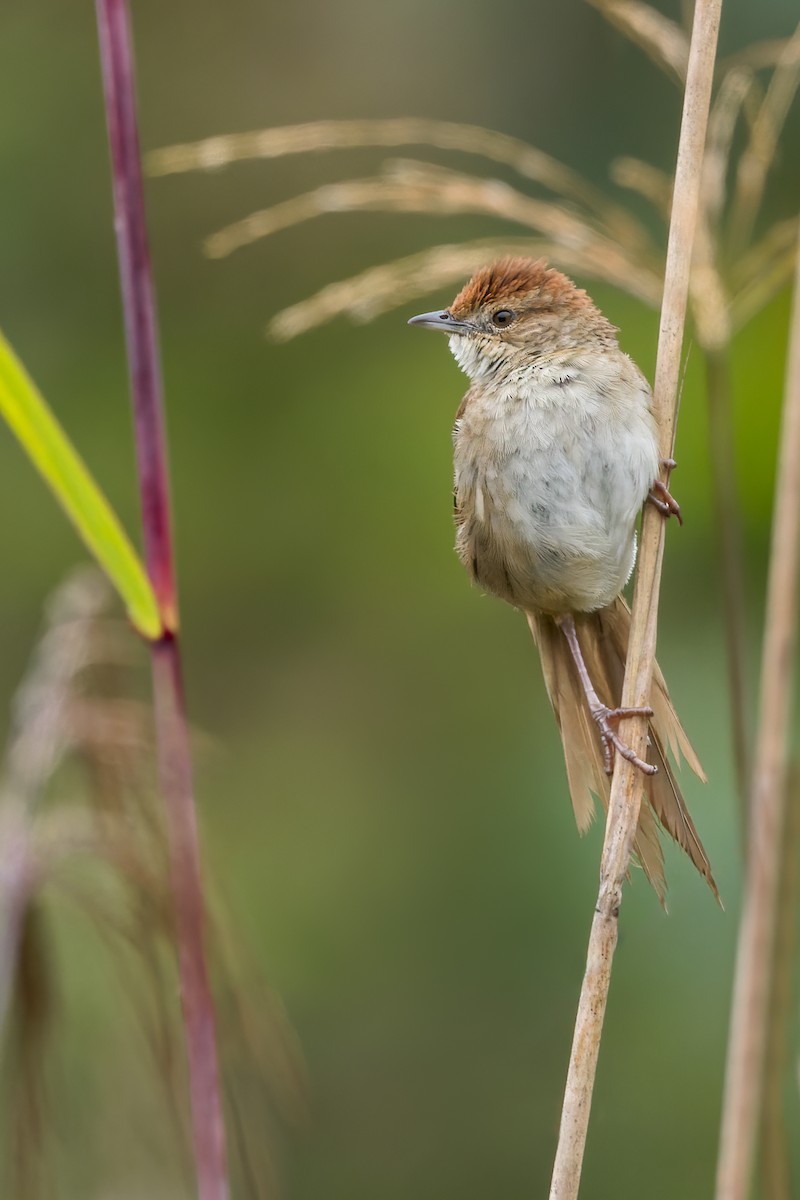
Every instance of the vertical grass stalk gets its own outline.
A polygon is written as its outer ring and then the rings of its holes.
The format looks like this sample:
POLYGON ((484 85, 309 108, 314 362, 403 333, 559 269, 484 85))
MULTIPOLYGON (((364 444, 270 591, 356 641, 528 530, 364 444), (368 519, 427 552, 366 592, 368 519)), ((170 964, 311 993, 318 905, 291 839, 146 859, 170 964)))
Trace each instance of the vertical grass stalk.
POLYGON ((199 1200, 228 1200, 224 1131, 212 1001, 204 952, 204 905, 189 743, 182 687, 178 629, 178 607, 173 552, 163 400, 154 293, 149 258, 136 113, 132 41, 126 0, 95 0, 113 178, 115 220, 133 408, 146 563, 163 621, 163 635, 151 643, 159 780, 166 809, 182 1003, 187 1052, 193 1144, 199 1200))
MULTIPOLYGON (((550 1194, 551 1200, 575 1200, 578 1194, 599 1049, 617 936, 619 911, 642 799, 643 779, 638 770, 617 754, 601 862, 599 893, 592 925, 571 1053, 550 1194)), ((660 432, 662 455, 669 458, 672 450, 692 250, 696 228, 704 149, 722 0, 696 0, 679 143, 658 344, 653 406, 660 432)), ((622 699, 623 706, 642 706, 648 701, 655 654, 658 598, 664 541, 664 520, 651 508, 644 515, 632 615, 631 633, 622 699)), ((622 723, 622 735, 637 754, 645 754, 646 721, 639 716, 622 723)))
POLYGON ((741 507, 736 471, 732 392, 729 346, 706 350, 705 359, 709 414, 710 460, 723 589, 723 603, 730 695, 732 744, 740 809, 740 826, 743 845, 747 828, 747 807, 750 785, 750 723, 748 719, 747 636, 745 609, 745 576, 741 507))
POLYGON ((774 970, 774 950, 779 919, 779 875, 789 787, 788 771, 789 733, 798 616, 800 564, 800 245, 798 250, 775 496, 765 622, 758 723, 750 801, 750 814, 743 908, 738 940, 716 1186, 717 1200, 747 1200, 751 1184, 761 1110, 774 970))
POLYGON ((786 823, 781 840, 781 862, 772 988, 765 1055, 764 1094, 762 1109, 760 1170, 763 1200, 791 1200, 791 1152, 792 1138, 788 1127, 785 1096, 787 1075, 791 1068, 790 1032, 794 1016, 792 1001, 794 954, 796 944, 800 840, 800 763, 795 763, 790 776, 786 823))

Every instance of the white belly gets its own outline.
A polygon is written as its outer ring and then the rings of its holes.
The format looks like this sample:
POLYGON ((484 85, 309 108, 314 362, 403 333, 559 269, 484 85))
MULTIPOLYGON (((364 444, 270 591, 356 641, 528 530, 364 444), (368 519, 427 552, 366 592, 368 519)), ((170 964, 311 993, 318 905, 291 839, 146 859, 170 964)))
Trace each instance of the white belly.
POLYGON ((647 385, 628 358, 618 356, 631 370, 629 379, 616 378, 611 393, 598 386, 595 372, 590 385, 577 369, 538 371, 521 383, 493 395, 477 388, 468 395, 454 434, 458 553, 478 585, 521 608, 554 613, 591 611, 609 604, 620 593, 635 563, 635 521, 658 471, 658 454, 647 385))

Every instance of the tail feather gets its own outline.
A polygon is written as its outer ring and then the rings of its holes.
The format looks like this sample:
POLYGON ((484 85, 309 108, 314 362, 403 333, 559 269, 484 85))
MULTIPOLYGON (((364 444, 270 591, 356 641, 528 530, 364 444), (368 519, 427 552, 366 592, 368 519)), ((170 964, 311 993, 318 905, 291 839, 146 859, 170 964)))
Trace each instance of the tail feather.
MULTIPOLYGON (((687 809, 666 753, 667 748, 679 765, 682 757, 698 777, 705 781, 704 772, 672 705, 659 667, 655 668, 651 702, 654 712, 649 724, 648 760, 658 767, 657 775, 645 777, 646 803, 642 805, 634 848, 637 858, 662 902, 666 891, 662 848, 658 837, 656 819, 685 852, 719 898, 707 856, 687 809)), ((610 781, 604 770, 602 742, 591 715, 566 640, 553 619, 544 615, 528 613, 527 618, 541 658, 546 687, 561 732, 571 796, 579 830, 584 832, 593 818, 595 795, 607 810, 610 796, 610 781)), ((612 707, 620 705, 631 613, 621 596, 611 606, 592 614, 575 616, 579 640, 589 674, 602 701, 612 707)))
POLYGON ((601 756, 596 752, 597 730, 586 705, 571 702, 575 689, 572 665, 569 655, 563 653, 564 636, 553 621, 536 614, 528 614, 528 621, 540 654, 546 686, 565 748, 565 755, 568 783, 577 825, 580 833, 586 833, 594 818, 594 796, 605 797, 608 787, 601 756))
MULTIPOLYGON (((648 880, 654 888, 661 904, 665 905, 667 888, 662 844, 658 832, 659 827, 653 808, 646 802, 641 805, 636 836, 634 842, 634 852, 648 880)), ((606 799, 605 804, 607 810, 608 804, 606 799)))
MULTIPOLYGON (((678 718, 670 699, 662 671, 657 662, 654 666, 651 705, 654 710, 653 726, 666 737, 666 747, 679 767, 684 760, 701 782, 707 782, 707 778, 695 752, 678 718)), ((597 614, 617 654, 621 654, 623 666, 627 653, 631 615, 628 606, 623 598, 619 597, 615 603, 597 614)))

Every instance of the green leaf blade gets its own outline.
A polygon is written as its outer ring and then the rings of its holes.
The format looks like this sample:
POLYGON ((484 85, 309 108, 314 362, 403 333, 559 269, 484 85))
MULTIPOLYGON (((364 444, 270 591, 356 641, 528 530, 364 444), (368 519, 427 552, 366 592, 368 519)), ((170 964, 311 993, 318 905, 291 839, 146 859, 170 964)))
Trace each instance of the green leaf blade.
POLYGON ((144 566, 115 513, 9 344, 0 332, 0 412, 73 524, 81 538, 120 594, 133 624, 146 639, 155 640, 162 636, 164 629, 156 599, 144 566))

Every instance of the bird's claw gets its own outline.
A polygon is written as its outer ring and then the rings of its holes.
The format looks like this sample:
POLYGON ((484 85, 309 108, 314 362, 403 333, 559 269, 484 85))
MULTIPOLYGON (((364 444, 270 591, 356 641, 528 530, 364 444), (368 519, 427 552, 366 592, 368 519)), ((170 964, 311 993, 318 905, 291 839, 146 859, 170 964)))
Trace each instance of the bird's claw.
POLYGON ((657 767, 648 763, 635 754, 631 747, 621 739, 612 724, 623 718, 634 716, 653 716, 653 709, 647 706, 608 708, 605 704, 591 709, 591 715, 599 729, 603 747, 605 774, 612 775, 614 752, 618 753, 644 773, 651 776, 657 773, 657 767))
MULTIPOLYGON (((657 479, 653 484, 648 495, 647 500, 655 506, 665 519, 674 515, 681 526, 683 522, 680 506, 671 494, 666 485, 657 479)), ((665 460, 665 462, 672 462, 675 460, 665 460)))

